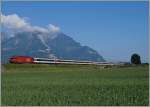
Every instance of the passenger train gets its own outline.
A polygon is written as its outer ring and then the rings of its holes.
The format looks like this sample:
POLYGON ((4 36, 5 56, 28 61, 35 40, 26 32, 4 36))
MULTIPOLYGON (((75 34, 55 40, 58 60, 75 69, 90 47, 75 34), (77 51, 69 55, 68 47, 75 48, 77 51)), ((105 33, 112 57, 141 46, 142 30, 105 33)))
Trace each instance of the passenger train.
POLYGON ((106 62, 98 62, 88 61, 84 61, 70 60, 65 60, 55 59, 41 58, 35 58, 27 56, 14 56, 10 58, 9 61, 10 63, 21 64, 29 63, 32 64, 87 64, 102 65, 112 65, 112 63, 106 62))

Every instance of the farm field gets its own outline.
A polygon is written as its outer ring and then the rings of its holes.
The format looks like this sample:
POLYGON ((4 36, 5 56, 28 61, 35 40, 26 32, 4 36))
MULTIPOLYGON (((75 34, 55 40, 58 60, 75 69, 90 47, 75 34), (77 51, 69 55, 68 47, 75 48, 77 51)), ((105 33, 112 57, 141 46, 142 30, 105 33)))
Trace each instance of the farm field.
POLYGON ((8 64, 6 65, 2 65, 2 69, 1 82, 2 85, 1 90, 1 96, 2 94, 1 101, 2 105, 16 106, 29 106, 33 105, 36 106, 43 105, 41 106, 61 105, 65 105, 72 106, 70 105, 78 106, 76 105, 85 106, 89 105, 94 106, 106 106, 104 105, 111 106, 121 105, 128 106, 145 106, 149 104, 149 70, 148 66, 134 66, 120 67, 104 68, 100 66, 88 65, 51 65, 45 64, 41 65, 35 64, 36 65, 28 64, 8 64))

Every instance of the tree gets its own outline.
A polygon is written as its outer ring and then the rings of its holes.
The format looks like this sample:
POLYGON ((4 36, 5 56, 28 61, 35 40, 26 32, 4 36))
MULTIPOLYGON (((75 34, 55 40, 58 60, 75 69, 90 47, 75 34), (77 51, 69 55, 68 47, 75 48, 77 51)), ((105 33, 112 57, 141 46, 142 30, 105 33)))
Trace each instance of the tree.
POLYGON ((132 53, 131 59, 131 63, 134 64, 141 64, 141 60, 139 55, 135 53, 133 55, 132 53))

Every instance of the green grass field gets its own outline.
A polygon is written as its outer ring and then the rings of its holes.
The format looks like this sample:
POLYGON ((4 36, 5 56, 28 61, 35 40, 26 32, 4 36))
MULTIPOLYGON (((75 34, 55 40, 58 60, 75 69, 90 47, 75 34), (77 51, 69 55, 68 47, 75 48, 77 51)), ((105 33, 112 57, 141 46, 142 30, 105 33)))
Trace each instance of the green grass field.
POLYGON ((28 106, 33 105, 39 106, 40 105, 44 106, 57 105, 77 105, 84 106, 89 105, 93 106, 98 105, 96 106, 115 105, 126 105, 130 106, 147 105, 149 104, 149 72, 148 66, 142 66, 122 67, 102 68, 101 66, 79 65, 44 65, 14 64, 8 64, 2 66, 2 93, 1 91, 2 96, 1 101, 3 105, 16 106, 14 105, 20 106, 24 105, 28 106))

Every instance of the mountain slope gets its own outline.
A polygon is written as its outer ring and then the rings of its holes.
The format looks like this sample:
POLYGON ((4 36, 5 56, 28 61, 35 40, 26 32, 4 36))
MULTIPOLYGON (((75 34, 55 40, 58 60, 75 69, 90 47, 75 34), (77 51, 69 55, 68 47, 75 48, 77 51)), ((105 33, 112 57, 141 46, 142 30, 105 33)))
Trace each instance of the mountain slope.
POLYGON ((83 60, 99 61, 104 61, 102 57, 94 50, 90 48, 87 46, 81 46, 80 43, 79 43, 75 41, 71 38, 62 33, 59 33, 57 37, 53 39, 50 39, 47 44, 52 48, 52 52, 57 56, 60 58, 68 59, 83 60))

